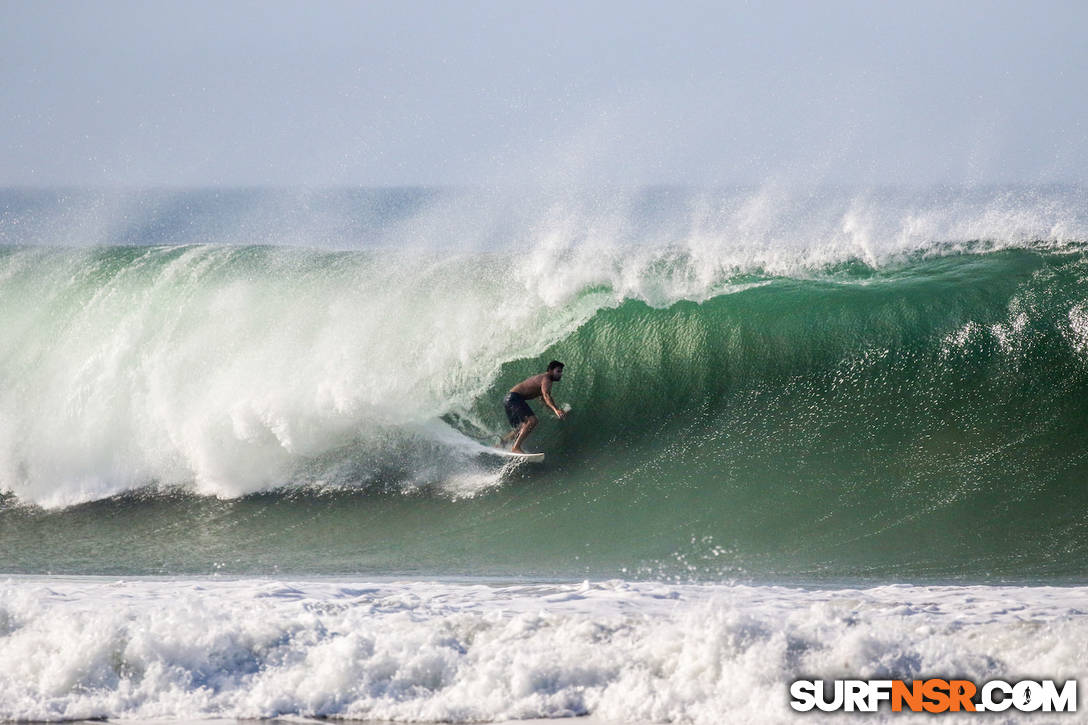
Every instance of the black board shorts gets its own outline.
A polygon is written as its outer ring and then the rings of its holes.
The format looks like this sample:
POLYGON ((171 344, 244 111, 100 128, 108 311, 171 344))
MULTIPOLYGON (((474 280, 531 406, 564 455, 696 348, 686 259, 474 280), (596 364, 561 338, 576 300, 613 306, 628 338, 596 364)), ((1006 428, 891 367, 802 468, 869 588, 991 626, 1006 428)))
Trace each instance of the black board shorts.
POLYGON ((517 428, 528 418, 535 415, 532 410, 522 395, 512 392, 507 394, 504 400, 504 405, 505 411, 511 426, 517 428))

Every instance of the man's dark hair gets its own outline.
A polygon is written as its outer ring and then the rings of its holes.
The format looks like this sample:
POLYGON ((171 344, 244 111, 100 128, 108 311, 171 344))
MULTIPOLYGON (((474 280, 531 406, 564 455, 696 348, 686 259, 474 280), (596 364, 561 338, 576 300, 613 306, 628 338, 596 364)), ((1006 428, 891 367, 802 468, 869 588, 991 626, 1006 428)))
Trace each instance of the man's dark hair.
POLYGON ((554 360, 552 360, 548 365, 547 372, 551 372, 553 369, 560 368, 565 368, 564 363, 554 360))

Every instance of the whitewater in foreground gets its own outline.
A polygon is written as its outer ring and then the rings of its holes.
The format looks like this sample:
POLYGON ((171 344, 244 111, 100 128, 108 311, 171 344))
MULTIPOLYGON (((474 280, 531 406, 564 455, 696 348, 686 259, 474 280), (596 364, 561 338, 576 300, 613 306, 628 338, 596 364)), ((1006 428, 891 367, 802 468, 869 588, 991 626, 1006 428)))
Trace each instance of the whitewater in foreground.
MULTIPOLYGON (((19 720, 266 718, 293 716, 405 721, 464 722, 586 715, 617 722, 783 722, 799 716, 788 707, 788 683, 817 673, 824 678, 922 678, 943 672, 979 682, 1044 676, 1064 680, 1081 676, 1088 639, 1087 589, 1052 587, 956 587, 893 585, 864 588, 811 589, 737 585, 676 585, 615 581, 562 584, 477 584, 300 580, 20 578, 0 584, 0 713, 19 720)), ((885 709, 873 721, 903 719, 885 709)))

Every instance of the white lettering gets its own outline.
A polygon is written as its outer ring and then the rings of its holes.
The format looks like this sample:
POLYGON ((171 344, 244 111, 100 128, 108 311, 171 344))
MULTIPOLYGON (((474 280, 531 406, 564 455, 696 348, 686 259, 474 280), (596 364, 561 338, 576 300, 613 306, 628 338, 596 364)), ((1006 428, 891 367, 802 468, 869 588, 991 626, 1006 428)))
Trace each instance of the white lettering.
POLYGON ((1013 693, 1012 697, 1015 708, 1022 712, 1032 712, 1039 709, 1042 705, 1042 687, 1036 682, 1029 680, 1025 680, 1017 683, 1013 688, 1013 693))
POLYGON ((827 712, 832 712, 842 708, 844 700, 844 684, 842 680, 835 680, 833 684, 833 691, 834 695, 831 701, 826 700, 826 694, 823 680, 816 680, 819 687, 819 692, 817 700, 817 707, 821 710, 827 712))
POLYGON ((1069 680, 1065 682, 1060 693, 1058 691, 1054 682, 1046 679, 1042 684, 1044 692, 1044 711, 1073 712, 1077 711, 1077 680, 1069 680))
POLYGON ((873 680, 869 682, 870 686, 868 701, 868 712, 877 712, 881 701, 890 701, 891 696, 892 680, 873 680))
POLYGON ((858 711, 868 711, 867 704, 867 696, 868 686, 865 681, 857 680, 847 680, 845 684, 844 703, 845 701, 845 710, 849 712, 858 711))
POLYGON ((801 712, 806 712, 811 710, 816 704, 816 684, 811 681, 805 680, 797 680, 791 684, 790 691, 792 698, 790 705, 795 710, 801 712))
POLYGON ((977 708, 981 710, 1001 712, 1007 710, 1013 703, 1011 697, 1013 689, 1008 683, 1000 680, 993 680, 986 683, 982 689, 981 694, 982 705, 977 708), (996 691, 1002 693, 1002 698, 995 700, 993 695, 996 691))

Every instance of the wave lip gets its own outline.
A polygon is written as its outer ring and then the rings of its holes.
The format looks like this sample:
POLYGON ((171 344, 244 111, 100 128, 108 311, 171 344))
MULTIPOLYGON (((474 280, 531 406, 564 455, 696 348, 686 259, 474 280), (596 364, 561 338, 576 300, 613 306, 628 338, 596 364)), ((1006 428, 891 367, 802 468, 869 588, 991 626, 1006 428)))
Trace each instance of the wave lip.
POLYGON ((786 697, 791 680, 816 672, 827 678, 910 678, 953 674, 977 681, 1024 678, 1041 672, 1060 680, 1078 676, 1088 624, 1081 607, 1088 589, 1041 587, 890 587, 810 590, 776 587, 605 582, 574 584, 486 585, 415 582, 106 580, 101 578, 7 580, 0 592, 0 720, 271 718, 276 716, 333 717, 374 720, 466 722, 592 714, 608 721, 683 721, 714 724, 722 719, 794 722, 786 697))

